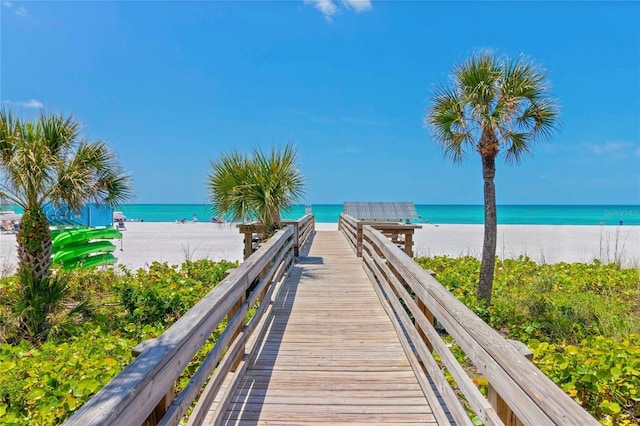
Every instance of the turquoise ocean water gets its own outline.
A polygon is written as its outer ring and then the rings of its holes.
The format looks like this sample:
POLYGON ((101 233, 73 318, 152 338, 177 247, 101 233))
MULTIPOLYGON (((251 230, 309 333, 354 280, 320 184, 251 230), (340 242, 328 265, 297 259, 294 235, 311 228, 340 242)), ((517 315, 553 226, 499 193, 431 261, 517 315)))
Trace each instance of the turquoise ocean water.
MULTIPOLYGON (((619 225, 622 219, 624 225, 633 225, 640 226, 640 205, 498 205, 498 224, 566 225, 597 225, 603 222, 607 225, 619 225)), ((195 213, 199 221, 208 221, 212 215, 210 208, 203 204, 130 204, 121 206, 121 211, 130 220, 142 220, 150 222, 173 222, 181 219, 192 220, 195 213)), ((431 223, 442 224, 483 224, 483 205, 415 205, 419 215, 431 223)), ((336 223, 342 210, 342 204, 318 204, 310 205, 317 222, 336 223)), ((305 205, 294 205, 291 211, 283 212, 283 219, 295 219, 305 214, 305 205)))

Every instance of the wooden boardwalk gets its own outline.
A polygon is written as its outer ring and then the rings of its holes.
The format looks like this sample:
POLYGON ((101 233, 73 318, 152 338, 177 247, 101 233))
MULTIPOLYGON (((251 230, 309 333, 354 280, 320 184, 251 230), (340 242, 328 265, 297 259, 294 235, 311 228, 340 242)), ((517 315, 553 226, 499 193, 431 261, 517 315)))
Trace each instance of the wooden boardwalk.
POLYGON ((275 302, 274 314, 269 318, 245 373, 240 380, 228 410, 223 416, 223 424, 313 424, 317 423, 344 424, 436 424, 433 414, 394 329, 357 257, 340 232, 316 232, 308 255, 302 256, 290 272, 275 302))

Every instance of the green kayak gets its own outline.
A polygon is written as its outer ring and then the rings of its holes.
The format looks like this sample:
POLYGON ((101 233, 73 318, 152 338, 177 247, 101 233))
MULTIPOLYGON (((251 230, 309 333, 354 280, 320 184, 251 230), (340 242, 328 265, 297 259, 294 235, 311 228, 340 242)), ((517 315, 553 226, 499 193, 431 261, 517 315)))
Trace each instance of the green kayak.
POLYGON ((110 265, 117 263, 117 258, 113 254, 109 253, 103 253, 95 255, 78 259, 64 264, 63 268, 67 270, 77 269, 78 268, 87 269, 99 266, 110 265))
POLYGON ((53 258, 53 263, 64 263, 76 260, 76 258, 82 258, 92 254, 113 252, 116 247, 111 241, 101 241, 85 242, 80 245, 61 248, 55 254, 53 258))
POLYGON ((79 242, 84 242, 95 239, 109 239, 120 238, 122 237, 122 233, 116 229, 111 227, 104 228, 94 228, 72 229, 59 233, 53 240, 53 250, 79 242))

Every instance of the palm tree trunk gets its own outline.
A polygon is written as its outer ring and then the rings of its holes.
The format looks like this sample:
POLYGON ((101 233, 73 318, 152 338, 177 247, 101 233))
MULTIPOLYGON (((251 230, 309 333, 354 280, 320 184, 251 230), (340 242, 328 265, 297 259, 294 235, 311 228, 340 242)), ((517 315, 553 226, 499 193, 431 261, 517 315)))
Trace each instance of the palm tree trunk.
POLYGON ((52 250, 52 241, 47 218, 39 207, 35 207, 26 210, 20 222, 20 229, 16 237, 18 246, 19 269, 26 265, 30 266, 36 279, 42 279, 50 274, 52 250))
POLYGON ((495 177, 495 154, 485 155, 481 153, 484 185, 484 237, 481 266, 477 295, 478 299, 485 302, 486 306, 490 306, 491 302, 492 290, 494 274, 497 237, 497 222, 496 201, 494 177, 495 177))
POLYGON ((482 160, 482 169, 484 185, 484 236, 481 266, 477 294, 478 300, 483 301, 487 307, 491 305, 491 301, 495 264, 495 259, 497 240, 497 219, 495 185, 494 181, 495 175, 495 160, 499 151, 499 142, 493 130, 489 127, 484 127, 478 146, 478 151, 482 160))

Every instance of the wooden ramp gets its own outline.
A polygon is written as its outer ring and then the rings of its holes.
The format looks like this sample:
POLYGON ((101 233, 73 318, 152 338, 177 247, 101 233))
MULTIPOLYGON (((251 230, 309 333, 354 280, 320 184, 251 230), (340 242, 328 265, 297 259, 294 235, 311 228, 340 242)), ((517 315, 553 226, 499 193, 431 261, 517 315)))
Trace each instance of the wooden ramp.
POLYGON ((436 424, 433 414, 395 331, 357 257, 340 232, 316 232, 308 256, 301 256, 285 281, 275 302, 274 315, 270 317, 244 375, 240 380, 228 410, 223 416, 223 424, 359 424, 436 424))

